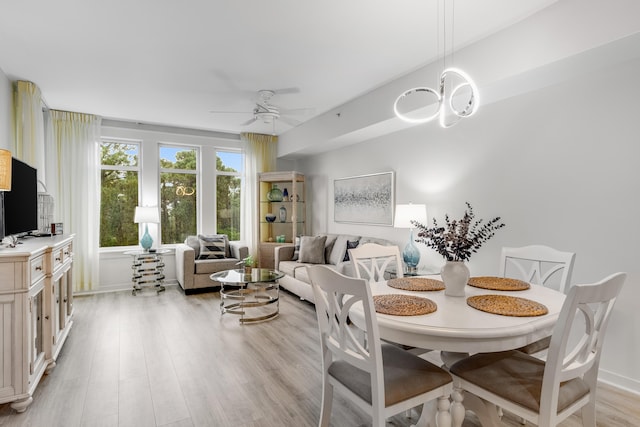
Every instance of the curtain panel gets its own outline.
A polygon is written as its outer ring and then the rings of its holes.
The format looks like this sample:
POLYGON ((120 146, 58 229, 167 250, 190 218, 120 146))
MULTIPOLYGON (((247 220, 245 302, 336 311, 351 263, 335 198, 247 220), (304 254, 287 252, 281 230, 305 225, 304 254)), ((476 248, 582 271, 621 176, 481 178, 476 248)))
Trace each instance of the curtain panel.
POLYGON ((37 85, 28 81, 17 81, 14 85, 14 95, 15 137, 13 156, 27 163, 37 169, 38 179, 46 186, 45 149, 43 105, 42 106, 41 92, 37 85))
POLYGON ((55 217, 64 223, 65 233, 75 233, 73 275, 75 292, 90 291, 99 287, 99 191, 98 146, 100 138, 101 118, 87 114, 50 110, 47 133, 52 139, 47 142, 56 164, 55 189, 55 217))
POLYGON ((257 253, 258 232, 257 225, 258 206, 256 206, 258 195, 257 178, 257 174, 261 172, 268 172, 276 170, 277 152, 277 145, 278 137, 274 135, 270 135, 251 133, 241 133, 240 136, 244 145, 245 157, 245 174, 244 178, 245 188, 243 192, 243 200, 241 204, 241 230, 244 240, 252 255, 257 253))

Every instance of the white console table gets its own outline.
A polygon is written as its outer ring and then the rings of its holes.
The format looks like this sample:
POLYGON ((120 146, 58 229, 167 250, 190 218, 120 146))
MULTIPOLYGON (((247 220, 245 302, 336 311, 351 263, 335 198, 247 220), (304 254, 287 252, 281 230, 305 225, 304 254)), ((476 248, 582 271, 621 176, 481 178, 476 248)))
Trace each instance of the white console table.
POLYGON ((0 370, 0 403, 12 402, 11 407, 19 412, 25 411, 33 399, 33 393, 43 375, 55 366, 55 362, 72 326, 73 304, 72 274, 73 250, 73 235, 59 235, 51 237, 30 238, 22 240, 15 248, 0 248, 0 330, 4 338, 1 344, 4 369, 0 370))

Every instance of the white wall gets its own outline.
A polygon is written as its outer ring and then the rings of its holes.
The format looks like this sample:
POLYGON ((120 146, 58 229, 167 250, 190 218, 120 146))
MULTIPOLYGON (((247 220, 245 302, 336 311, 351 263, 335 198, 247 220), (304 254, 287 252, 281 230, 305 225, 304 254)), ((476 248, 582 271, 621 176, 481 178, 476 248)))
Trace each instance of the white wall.
MULTIPOLYGON (((479 218, 501 216, 507 225, 474 256, 469 264, 473 275, 497 274, 500 247, 538 243, 577 253, 573 283, 591 283, 617 271, 628 271, 629 277, 615 308, 601 364, 601 379, 640 392, 640 313, 636 307, 640 296, 640 275, 638 243, 640 239, 640 199, 638 195, 640 147, 640 122, 637 117, 640 94, 640 59, 636 58, 604 71, 575 70, 572 80, 481 107, 477 115, 445 130, 434 123, 415 127, 299 161, 297 168, 308 175, 312 231, 344 232, 385 237, 405 244, 408 231, 384 227, 340 224, 333 222, 333 180, 342 177, 392 170, 396 172, 396 203, 426 203, 429 218, 443 219, 445 212, 457 217, 463 212, 465 200, 471 202, 479 218)), ((437 266, 443 262, 434 251, 422 246, 423 264, 437 266)))

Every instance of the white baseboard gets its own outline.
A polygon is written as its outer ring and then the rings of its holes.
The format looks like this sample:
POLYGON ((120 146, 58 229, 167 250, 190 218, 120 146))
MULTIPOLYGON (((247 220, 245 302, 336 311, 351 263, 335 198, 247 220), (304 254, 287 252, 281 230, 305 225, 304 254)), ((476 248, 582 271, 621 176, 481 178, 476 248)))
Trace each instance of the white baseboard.
POLYGON ((605 383, 614 387, 619 388, 632 393, 636 394, 640 396, 640 381, 626 377, 620 375, 606 370, 600 369, 598 376, 598 381, 605 383))

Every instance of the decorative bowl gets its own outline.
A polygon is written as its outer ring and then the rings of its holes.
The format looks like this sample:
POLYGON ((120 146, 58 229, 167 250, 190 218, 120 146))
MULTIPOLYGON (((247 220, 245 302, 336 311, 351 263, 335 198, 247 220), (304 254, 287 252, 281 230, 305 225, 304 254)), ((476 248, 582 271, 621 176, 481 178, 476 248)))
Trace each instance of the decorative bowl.
POLYGON ((267 213, 265 217, 266 221, 270 223, 274 222, 276 219, 276 215, 271 213, 267 213))

